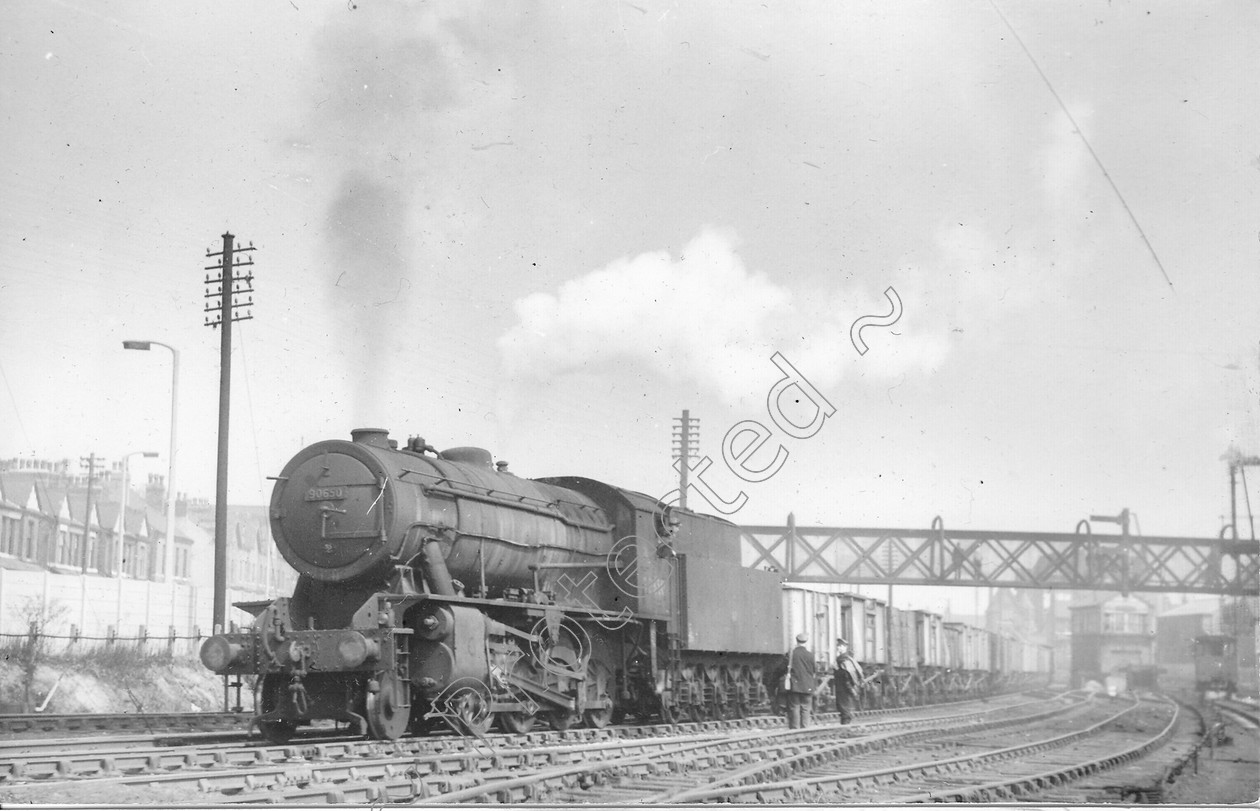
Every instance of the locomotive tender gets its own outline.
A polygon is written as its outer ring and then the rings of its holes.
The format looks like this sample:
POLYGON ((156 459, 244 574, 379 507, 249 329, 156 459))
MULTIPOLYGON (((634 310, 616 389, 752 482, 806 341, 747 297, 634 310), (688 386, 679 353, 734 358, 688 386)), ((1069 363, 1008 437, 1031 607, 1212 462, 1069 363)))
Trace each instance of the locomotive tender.
POLYGON ((415 436, 400 447, 383 429, 357 429, 350 440, 320 441, 298 452, 277 478, 270 505, 272 538, 299 576, 293 596, 236 605, 255 614, 252 628, 213 635, 201 648, 202 663, 218 674, 256 677, 259 713, 254 722, 267 739, 283 743, 299 725, 326 718, 356 724, 361 734, 390 740, 440 719, 462 731, 483 734, 495 720, 506 731, 526 732, 541 720, 560 730, 580 721, 598 727, 623 718, 726 718, 768 709, 789 640, 802 629, 812 634, 824 669, 830 669, 830 636, 847 635, 866 666, 876 703, 913 703, 1044 682, 1049 677, 1047 659, 1025 643, 1026 655, 998 656, 998 637, 970 629, 940 635, 956 641, 956 653, 936 659, 914 646, 937 638, 931 630, 901 633, 903 611, 852 595, 807 596, 783 585, 783 575, 741 566, 741 529, 727 520, 670 508, 642 494, 581 477, 524 480, 479 447, 437 451, 415 436), (818 625, 819 610, 800 611, 803 599, 834 603, 839 628, 818 625), (958 689, 943 690, 947 670, 958 689))

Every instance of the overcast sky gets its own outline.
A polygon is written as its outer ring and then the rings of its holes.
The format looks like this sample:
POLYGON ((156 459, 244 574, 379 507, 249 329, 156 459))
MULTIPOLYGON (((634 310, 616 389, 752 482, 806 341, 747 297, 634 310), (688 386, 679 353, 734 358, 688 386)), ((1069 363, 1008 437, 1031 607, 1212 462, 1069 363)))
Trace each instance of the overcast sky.
MULTIPOLYGON (((170 401, 170 354, 123 351, 124 338, 160 340, 180 349, 178 490, 214 497, 219 333, 203 325, 205 259, 227 230, 256 247, 253 319, 234 329, 230 501, 265 504, 273 475, 304 445, 369 425, 443 446, 484 445, 522 476, 583 475, 658 495, 671 488, 670 423, 685 407, 701 420, 701 452, 715 460, 705 480, 724 496, 747 495, 736 522, 880 526, 928 527, 1069 531, 1089 513, 1137 512, 1144 534, 1216 536, 1228 507, 1226 451, 1260 452, 1260 182, 1259 6, 1251 2, 830 2, 786 4, 329 2, 7 2, 0 6, 0 458, 161 451, 159 460, 134 460, 137 474, 165 473, 170 401), (722 435, 743 419, 764 423, 779 351, 836 409, 806 440, 776 432, 752 461, 768 465, 779 443, 789 456, 767 482, 742 483, 722 463, 722 435), (865 355, 849 339, 856 318, 890 313, 889 286, 903 305, 897 324, 864 328, 865 355)), ((1250 500, 1260 511, 1260 469, 1251 470, 1250 500)))

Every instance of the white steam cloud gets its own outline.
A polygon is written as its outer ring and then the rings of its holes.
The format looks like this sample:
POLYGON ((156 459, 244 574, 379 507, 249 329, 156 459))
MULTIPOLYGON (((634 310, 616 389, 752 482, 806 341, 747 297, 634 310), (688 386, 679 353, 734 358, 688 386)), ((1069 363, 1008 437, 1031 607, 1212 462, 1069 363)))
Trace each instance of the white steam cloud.
MULTIPOLYGON (((507 378, 515 385, 544 383, 572 373, 597 374, 622 370, 627 363, 638 364, 671 383, 688 382, 735 404, 750 396, 764 396, 769 359, 777 350, 805 365, 800 367, 810 380, 825 385, 837 381, 860 357, 848 338, 850 322, 862 312, 841 306, 846 298, 841 291, 830 291, 824 300, 795 304, 792 292, 761 273, 749 271, 736 251, 736 240, 730 232, 708 229, 695 236, 675 259, 665 250, 615 260, 603 268, 562 284, 555 293, 536 293, 515 302, 517 323, 497 341, 507 378)), ((933 370, 947 351, 943 339, 905 334, 916 330, 899 323, 896 353, 881 358, 876 375, 902 374, 910 366, 933 370)), ((891 306, 882 297, 872 306, 869 296, 848 297, 872 313, 889 312, 891 306)))
POLYGON ((555 294, 537 292, 515 303, 518 323, 498 341, 508 376, 516 381, 541 382, 572 372, 598 373, 628 361, 642 363, 673 383, 689 379, 730 399, 739 398, 738 382, 744 370, 768 357, 766 337, 772 320, 789 314, 790 293, 760 274, 749 273, 734 249, 733 236, 707 229, 692 240, 675 260, 664 250, 616 260, 604 268, 563 284, 555 294))

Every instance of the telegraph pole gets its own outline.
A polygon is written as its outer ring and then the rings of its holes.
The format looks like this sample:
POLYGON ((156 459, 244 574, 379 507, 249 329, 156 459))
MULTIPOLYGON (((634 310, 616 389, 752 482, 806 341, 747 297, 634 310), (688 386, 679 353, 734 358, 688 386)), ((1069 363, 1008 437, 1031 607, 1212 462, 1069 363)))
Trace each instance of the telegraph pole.
POLYGON ((1230 533, 1233 540, 1239 540, 1239 534, 1237 528, 1237 506, 1236 499, 1238 474, 1241 472, 1244 489, 1244 495, 1248 497, 1248 509, 1252 540, 1255 540, 1254 519, 1250 519, 1250 507, 1249 496, 1246 487, 1245 467, 1260 465, 1260 457, 1254 456, 1243 456, 1235 450, 1231 450, 1231 454, 1227 455, 1229 463, 1230 493, 1230 533))
POLYGON ((83 544, 81 554, 81 564, 82 572, 86 574, 89 568, 90 526, 92 507, 92 498, 96 467, 105 461, 101 458, 96 457, 93 451, 88 457, 81 457, 81 463, 88 466, 88 474, 87 491, 85 507, 83 544))
POLYGON ((205 326, 220 327, 220 382, 215 522, 214 591, 213 620, 214 634, 226 631, 227 525, 227 495, 231 359, 231 326, 233 322, 252 319, 252 313, 240 314, 234 312, 233 295, 250 293, 250 298, 238 306, 252 306, 252 271, 239 275, 236 269, 253 266, 252 256, 241 262, 233 254, 255 251, 252 241, 247 248, 234 248, 232 234, 224 233, 222 251, 205 253, 207 257, 221 257, 218 264, 204 268, 209 271, 217 271, 217 277, 206 275, 207 299, 218 299, 217 303, 206 302, 206 315, 205 326))
POLYGON ((679 474, 679 508, 687 509, 687 499, 689 484, 689 460, 695 457, 699 444, 699 420, 690 418, 689 410, 684 409, 681 418, 675 418, 675 423, 673 441, 673 459, 682 461, 682 465, 678 468, 679 474))

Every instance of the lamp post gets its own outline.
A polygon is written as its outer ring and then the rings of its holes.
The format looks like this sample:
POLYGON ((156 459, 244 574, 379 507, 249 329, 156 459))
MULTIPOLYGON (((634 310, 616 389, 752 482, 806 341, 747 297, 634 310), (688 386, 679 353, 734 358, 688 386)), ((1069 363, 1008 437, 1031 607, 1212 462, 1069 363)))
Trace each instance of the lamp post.
POLYGON ((120 530, 117 537, 115 556, 115 577, 122 578, 122 568, 123 548, 125 544, 127 503, 130 485, 129 472, 129 458, 139 455, 148 458, 154 458, 158 456, 157 452, 138 451, 124 454, 123 459, 123 473, 120 518, 120 530))
MULTIPOLYGON (((149 351, 153 345, 161 346, 172 353, 171 419, 170 432, 169 465, 166 492, 166 543, 173 551, 175 543, 175 506, 176 502, 175 485, 176 455, 177 395, 179 364, 179 352, 174 347, 158 341, 136 340, 125 340, 122 345, 125 349, 149 351)), ((164 557, 158 555, 156 546, 150 559, 149 570, 150 579, 155 574, 158 561, 162 560, 162 574, 165 575, 165 564, 164 557)))

